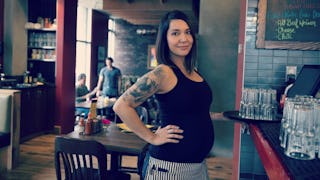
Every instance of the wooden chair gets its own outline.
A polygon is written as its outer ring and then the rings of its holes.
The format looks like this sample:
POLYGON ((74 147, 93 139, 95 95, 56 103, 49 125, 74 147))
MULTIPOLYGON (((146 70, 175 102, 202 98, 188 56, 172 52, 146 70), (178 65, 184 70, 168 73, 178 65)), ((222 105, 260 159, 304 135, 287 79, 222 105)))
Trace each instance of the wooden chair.
POLYGON ((20 143, 20 112, 21 96, 21 92, 18 90, 4 89, 0 89, 0 173, 13 169, 19 165, 20 143))
POLYGON ((107 152, 104 146, 100 142, 87 140, 89 141, 57 136, 55 140, 55 162, 56 176, 58 180, 64 179, 69 180, 109 180, 107 179, 116 180, 120 179, 125 180, 130 179, 130 175, 125 173, 119 172, 115 172, 107 171, 107 152), (64 173, 60 170, 62 169, 62 163, 64 167, 64 173))
POLYGON ((148 111, 145 107, 141 106, 138 106, 135 108, 142 122, 143 120, 144 124, 147 124, 149 120, 148 115, 148 111))

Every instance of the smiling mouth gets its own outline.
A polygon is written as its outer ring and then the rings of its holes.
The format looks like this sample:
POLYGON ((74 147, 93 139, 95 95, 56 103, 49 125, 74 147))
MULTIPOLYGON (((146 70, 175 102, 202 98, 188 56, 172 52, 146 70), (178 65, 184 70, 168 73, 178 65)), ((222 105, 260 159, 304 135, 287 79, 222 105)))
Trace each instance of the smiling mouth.
POLYGON ((183 47, 179 46, 181 47, 177 47, 182 50, 186 50, 189 49, 189 46, 181 46, 183 47))
POLYGON ((179 47, 180 50, 185 51, 189 49, 189 47, 179 47))

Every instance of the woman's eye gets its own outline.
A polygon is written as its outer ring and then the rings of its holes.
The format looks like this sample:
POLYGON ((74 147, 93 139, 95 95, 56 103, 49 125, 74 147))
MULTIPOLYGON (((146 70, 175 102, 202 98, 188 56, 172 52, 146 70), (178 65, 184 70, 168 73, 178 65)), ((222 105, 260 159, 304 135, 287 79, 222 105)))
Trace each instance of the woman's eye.
POLYGON ((180 34, 177 32, 172 32, 172 35, 176 36, 180 34))
POLYGON ((191 31, 186 31, 186 34, 191 35, 191 31))

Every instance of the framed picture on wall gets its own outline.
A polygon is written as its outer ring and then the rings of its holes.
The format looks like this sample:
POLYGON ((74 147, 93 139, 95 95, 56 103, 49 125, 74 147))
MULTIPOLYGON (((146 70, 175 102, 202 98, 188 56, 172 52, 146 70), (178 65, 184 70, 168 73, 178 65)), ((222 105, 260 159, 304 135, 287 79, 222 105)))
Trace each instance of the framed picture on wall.
POLYGON ((148 54, 147 65, 148 69, 152 69, 156 67, 158 64, 158 62, 156 58, 156 50, 155 45, 148 45, 148 54))

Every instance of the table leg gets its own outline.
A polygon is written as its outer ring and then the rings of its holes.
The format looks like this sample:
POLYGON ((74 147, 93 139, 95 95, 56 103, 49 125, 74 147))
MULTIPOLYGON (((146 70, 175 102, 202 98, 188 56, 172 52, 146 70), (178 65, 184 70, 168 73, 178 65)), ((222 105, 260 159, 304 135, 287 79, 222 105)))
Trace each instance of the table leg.
POLYGON ((113 171, 118 171, 119 163, 119 153, 115 152, 112 152, 111 155, 111 161, 110 170, 113 171))

